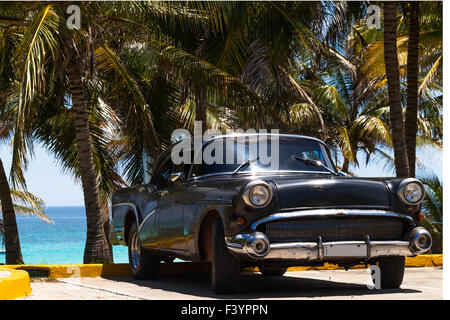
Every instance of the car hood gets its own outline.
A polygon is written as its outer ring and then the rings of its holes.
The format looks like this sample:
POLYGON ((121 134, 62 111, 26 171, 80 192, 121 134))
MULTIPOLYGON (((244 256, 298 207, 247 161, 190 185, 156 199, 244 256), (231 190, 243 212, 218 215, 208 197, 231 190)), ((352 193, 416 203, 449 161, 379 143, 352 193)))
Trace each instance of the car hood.
POLYGON ((296 177, 294 178, 289 178, 271 179, 278 189, 280 204, 280 209, 285 209, 289 210, 319 207, 324 208, 328 207, 341 208, 357 208, 386 209, 390 208, 390 192, 385 182, 381 180, 372 179, 340 177, 323 177, 319 178, 305 177, 296 177))

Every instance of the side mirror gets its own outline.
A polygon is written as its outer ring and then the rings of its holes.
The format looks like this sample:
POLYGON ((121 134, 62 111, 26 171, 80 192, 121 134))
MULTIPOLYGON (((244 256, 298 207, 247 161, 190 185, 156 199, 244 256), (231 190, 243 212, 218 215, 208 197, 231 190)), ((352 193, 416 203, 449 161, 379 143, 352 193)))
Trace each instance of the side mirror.
POLYGON ((147 190, 150 194, 156 191, 159 188, 156 185, 152 184, 147 184, 147 190))
POLYGON ((172 184, 173 184, 177 182, 185 182, 186 180, 186 176, 184 172, 178 172, 176 173, 172 173, 170 176, 170 180, 172 184))

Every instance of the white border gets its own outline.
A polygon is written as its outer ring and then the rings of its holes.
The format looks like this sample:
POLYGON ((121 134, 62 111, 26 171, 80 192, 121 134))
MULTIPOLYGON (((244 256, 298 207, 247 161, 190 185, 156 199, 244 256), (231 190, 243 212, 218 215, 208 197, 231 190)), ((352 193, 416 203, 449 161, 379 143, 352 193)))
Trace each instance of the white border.
MULTIPOLYGON (((444 265, 443 280, 443 297, 446 301, 450 299, 450 284, 449 286, 450 277, 448 273, 448 266, 450 262, 449 255, 445 253, 449 240, 448 234, 450 226, 449 219, 445 214, 448 210, 450 204, 449 201, 448 188, 444 189, 443 200, 443 216, 443 243, 444 253, 443 260, 444 265)), ((443 129, 444 133, 443 146, 443 164, 450 163, 449 145, 447 137, 449 133, 449 123, 448 119, 449 115, 447 106, 449 102, 448 94, 445 89, 447 88, 447 83, 445 79, 445 76, 450 74, 449 64, 445 61, 444 57, 443 66, 444 73, 443 76, 444 79, 443 84, 443 129)), ((444 17, 450 17, 450 3, 447 1, 443 1, 443 52, 449 52, 450 48, 449 42, 446 36, 448 28, 450 28, 449 18, 444 17)), ((445 185, 450 179, 450 167, 443 165, 443 184, 445 185)))

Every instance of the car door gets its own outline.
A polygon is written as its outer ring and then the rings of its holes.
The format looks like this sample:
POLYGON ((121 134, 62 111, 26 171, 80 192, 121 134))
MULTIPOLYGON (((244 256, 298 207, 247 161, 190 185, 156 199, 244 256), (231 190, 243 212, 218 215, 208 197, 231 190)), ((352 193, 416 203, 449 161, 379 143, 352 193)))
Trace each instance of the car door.
POLYGON ((161 190, 165 188, 166 180, 159 174, 163 168, 162 168, 169 152, 170 151, 162 153, 155 162, 153 168, 153 174, 150 183, 146 185, 144 190, 140 193, 143 197, 140 203, 140 211, 142 215, 142 222, 140 223, 138 231, 141 244, 144 248, 151 249, 158 249, 158 229, 157 225, 158 223, 157 214, 159 210, 159 205, 161 197, 161 190))
POLYGON ((143 197, 141 207, 142 221, 139 226, 138 233, 139 231, 139 237, 141 241, 141 245, 145 248, 157 248, 157 229, 156 210, 157 212, 160 196, 160 191, 157 185, 153 184, 149 184, 144 187, 146 189, 142 191, 143 197))
POLYGON ((182 252, 186 251, 186 247, 183 226, 183 202, 186 191, 186 183, 172 183, 171 178, 178 168, 172 162, 170 156, 168 156, 159 173, 160 185, 160 194, 158 208, 156 213, 158 238, 158 247, 163 249, 182 252))

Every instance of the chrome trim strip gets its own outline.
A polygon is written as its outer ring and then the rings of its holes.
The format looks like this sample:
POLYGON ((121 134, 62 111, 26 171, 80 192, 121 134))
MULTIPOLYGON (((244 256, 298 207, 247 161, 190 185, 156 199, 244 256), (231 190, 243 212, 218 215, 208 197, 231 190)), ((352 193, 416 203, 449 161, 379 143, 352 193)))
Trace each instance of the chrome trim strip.
POLYGON ((139 225, 138 230, 138 234, 139 234, 144 224, 156 211, 156 209, 153 209, 143 220, 139 225))
POLYGON ((295 138, 309 140, 318 142, 326 146, 326 144, 321 140, 317 138, 308 136, 298 135, 289 134, 269 133, 234 133, 230 134, 224 134, 215 136, 211 136, 202 143, 204 144, 218 138, 224 138, 231 137, 229 138, 239 137, 250 136, 248 137, 255 136, 277 136, 282 137, 295 138))
MULTIPOLYGON (((257 176, 267 174, 267 175, 276 174, 278 175, 283 174, 296 174, 300 173, 311 174, 322 174, 331 175, 331 173, 330 172, 322 171, 312 171, 290 170, 276 170, 274 171, 241 171, 236 173, 235 175, 247 175, 251 176, 252 175, 257 176)), ((234 173, 232 172, 220 172, 218 173, 212 173, 193 177, 191 176, 188 177, 187 181, 194 181, 202 178, 231 175, 234 173)))
POLYGON ((318 260, 321 261, 323 259, 324 255, 324 248, 322 238, 320 235, 318 238, 317 244, 318 252, 318 260))
POLYGON ((370 210, 348 209, 316 209, 312 210, 308 210, 288 212, 276 213, 269 216, 256 221, 251 225, 251 230, 255 230, 260 224, 265 223, 272 221, 283 220, 295 218, 300 218, 320 216, 334 216, 338 217, 343 216, 377 216, 394 217, 398 218, 405 219, 411 222, 415 225, 414 220, 410 216, 394 212, 395 211, 377 210, 370 210))

